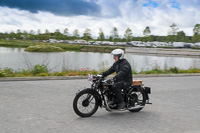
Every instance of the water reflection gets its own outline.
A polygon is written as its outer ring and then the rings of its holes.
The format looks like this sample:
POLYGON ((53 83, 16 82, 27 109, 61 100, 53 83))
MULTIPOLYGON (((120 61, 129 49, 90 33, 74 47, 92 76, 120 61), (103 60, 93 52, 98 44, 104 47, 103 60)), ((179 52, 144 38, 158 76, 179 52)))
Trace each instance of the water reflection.
MULTIPOLYGON (((39 64, 43 64, 47 65, 50 70, 55 71, 61 71, 65 69, 76 70, 80 69, 81 68, 88 68, 98 70, 109 67, 113 64, 114 60, 112 56, 108 53, 104 53, 82 52, 73 52, 49 53, 34 53, 26 52, 25 53, 24 48, 8 48, 0 47, 0 68, 3 68, 7 67, 11 68, 15 70, 22 69, 28 69, 33 67, 34 65, 39 64)), ((163 69, 166 68, 173 67, 175 66, 182 69, 187 69, 191 67, 191 66, 195 67, 200 68, 200 59, 198 58, 182 57, 170 57, 151 55, 138 55, 130 53, 127 53, 125 56, 130 63, 133 69, 134 69, 139 72, 139 71, 144 70, 149 70, 153 68, 154 67, 158 66, 163 69)))

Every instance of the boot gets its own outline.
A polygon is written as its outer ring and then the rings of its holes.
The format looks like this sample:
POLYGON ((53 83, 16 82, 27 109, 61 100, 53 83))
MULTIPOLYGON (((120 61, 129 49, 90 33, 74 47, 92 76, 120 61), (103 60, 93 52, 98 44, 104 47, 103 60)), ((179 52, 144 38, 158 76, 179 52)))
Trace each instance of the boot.
POLYGON ((123 101, 119 103, 118 110, 121 110, 125 108, 125 102, 123 101))

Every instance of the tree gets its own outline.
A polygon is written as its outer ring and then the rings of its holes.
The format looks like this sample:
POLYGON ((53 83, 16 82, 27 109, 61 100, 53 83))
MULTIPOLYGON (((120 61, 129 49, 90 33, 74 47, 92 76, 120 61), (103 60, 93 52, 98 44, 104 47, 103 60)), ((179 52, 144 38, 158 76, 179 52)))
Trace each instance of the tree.
POLYGON ((32 40, 36 39, 36 36, 34 35, 35 33, 32 29, 29 33, 29 39, 32 40))
POLYGON ((42 40, 41 30, 39 29, 38 28, 37 34, 37 38, 38 40, 42 40))
POLYGON ((170 29, 171 28, 168 33, 170 35, 176 35, 179 28, 178 28, 176 24, 172 23, 172 25, 170 25, 170 29))
POLYGON ((152 35, 151 34, 148 38, 148 41, 152 42, 156 40, 156 37, 152 35))
POLYGON ((67 36, 69 35, 68 28, 65 28, 64 31, 64 35, 68 35, 67 36))
POLYGON ((130 42, 132 38, 132 32, 130 28, 127 28, 125 32, 124 37, 126 41, 126 42, 130 42))
POLYGON ((192 40, 195 44, 195 42, 200 42, 200 24, 196 24, 193 30, 194 34, 192 38, 192 40))
POLYGON ((177 31, 177 41, 181 42, 185 42, 186 40, 186 38, 184 37, 186 37, 184 32, 183 31, 179 31, 178 33, 177 31))
POLYGON ((146 38, 147 37, 151 34, 150 28, 147 26, 143 32, 143 34, 146 38))
POLYGON ((102 28, 100 28, 99 31, 99 39, 100 41, 104 41, 105 39, 105 38, 102 28))
POLYGON ((196 24, 193 30, 194 35, 200 35, 200 24, 196 24))
POLYGON ((91 37, 91 30, 87 28, 86 29, 83 35, 83 39, 87 41, 88 43, 89 39, 93 39, 91 37))
POLYGON ((17 31, 16 38, 18 39, 22 39, 22 35, 21 37, 22 34, 19 28, 17 31))
POLYGON ((9 35, 9 38, 13 39, 16 38, 16 34, 12 31, 9 35))
POLYGON ((35 33, 32 29, 29 33, 30 35, 34 35, 35 33))
POLYGON ((58 28, 54 33, 54 38, 57 39, 61 39, 62 38, 62 34, 60 32, 58 28))
POLYGON ((24 40, 27 40, 28 38, 28 32, 25 30, 24 29, 23 35, 22 35, 24 40))
POLYGON ((37 34, 40 35, 41 33, 41 31, 42 30, 38 29, 37 34))
POLYGON ((75 39, 79 39, 80 36, 79 33, 78 29, 75 29, 73 33, 73 38, 75 39))
POLYGON ((62 39, 69 39, 69 35, 68 28, 65 28, 63 34, 62 39))
POLYGON ((44 39, 46 40, 50 39, 51 35, 51 34, 48 30, 48 29, 45 30, 44 39))
POLYGON ((117 28, 115 26, 111 32, 111 37, 109 38, 112 38, 114 42, 118 41, 119 37, 117 28))

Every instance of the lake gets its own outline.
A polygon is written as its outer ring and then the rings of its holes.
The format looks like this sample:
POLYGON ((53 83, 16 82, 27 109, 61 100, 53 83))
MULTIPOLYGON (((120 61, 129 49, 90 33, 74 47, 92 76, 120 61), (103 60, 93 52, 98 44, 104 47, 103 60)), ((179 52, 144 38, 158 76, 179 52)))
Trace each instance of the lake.
MULTIPOLYGON (((33 68, 34 65, 41 64, 47 65, 48 69, 52 71, 61 71, 65 69, 74 70, 78 70, 82 68, 86 69, 88 68, 91 70, 95 69, 96 70, 106 69, 110 67, 113 63, 114 61, 113 56, 109 53, 82 52, 72 52, 74 51, 60 52, 56 53, 56 52, 47 53, 35 52, 33 53, 24 51, 24 48, 14 48, 0 47, 0 68, 7 68, 5 67, 11 68, 15 70, 19 70, 33 68)), ((130 53, 126 53, 125 57, 130 63, 133 69, 134 69, 138 72, 142 70, 150 70, 156 66, 158 66, 163 69, 167 67, 167 68, 176 66, 177 67, 183 69, 187 69, 191 67, 195 67, 200 68, 200 58, 184 57, 173 57, 150 55, 141 55, 130 53)))

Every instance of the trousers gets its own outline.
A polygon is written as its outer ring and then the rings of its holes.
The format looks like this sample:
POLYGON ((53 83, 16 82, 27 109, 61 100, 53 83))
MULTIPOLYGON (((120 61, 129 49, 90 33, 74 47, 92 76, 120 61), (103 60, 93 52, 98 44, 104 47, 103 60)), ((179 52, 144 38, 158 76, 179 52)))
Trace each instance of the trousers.
POLYGON ((119 82, 114 83, 111 89, 111 90, 115 95, 119 102, 120 103, 124 101, 121 93, 121 90, 124 89, 128 88, 131 84, 131 83, 123 81, 119 81, 119 82))

